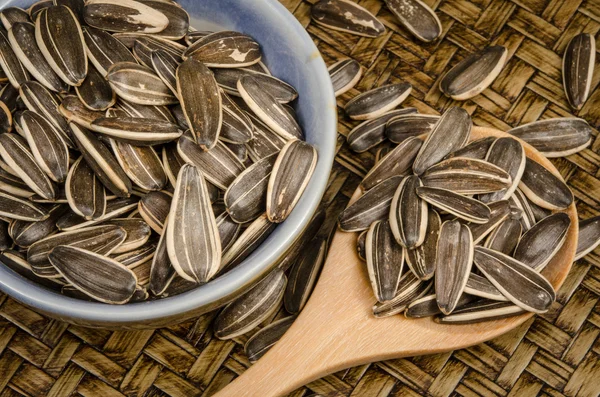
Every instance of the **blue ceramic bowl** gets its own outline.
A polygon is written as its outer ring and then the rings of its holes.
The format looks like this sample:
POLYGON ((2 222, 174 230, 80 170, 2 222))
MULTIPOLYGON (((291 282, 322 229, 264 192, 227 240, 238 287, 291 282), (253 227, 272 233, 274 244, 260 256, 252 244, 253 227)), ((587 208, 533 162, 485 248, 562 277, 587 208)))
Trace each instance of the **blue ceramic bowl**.
MULTIPOLYGON (((292 245, 315 212, 326 187, 334 156, 336 140, 336 103, 326 66, 312 40, 295 18, 276 0, 179 0, 180 4, 187 10, 193 20, 192 25, 198 29, 211 30, 217 27, 221 30, 230 29, 249 34, 261 44, 265 62, 274 75, 292 84, 299 91, 299 99, 295 109, 308 141, 317 148, 319 157, 315 172, 303 196, 292 213, 252 255, 236 268, 220 277, 187 293, 161 300, 117 306, 82 301, 63 296, 40 287, 3 266, 0 266, 0 289, 17 300, 51 317, 85 326, 117 328, 151 328, 176 323, 215 309, 231 300, 242 291, 247 290, 273 267, 292 245)), ((0 0, 0 8, 11 6, 28 8, 34 0, 0 0)))

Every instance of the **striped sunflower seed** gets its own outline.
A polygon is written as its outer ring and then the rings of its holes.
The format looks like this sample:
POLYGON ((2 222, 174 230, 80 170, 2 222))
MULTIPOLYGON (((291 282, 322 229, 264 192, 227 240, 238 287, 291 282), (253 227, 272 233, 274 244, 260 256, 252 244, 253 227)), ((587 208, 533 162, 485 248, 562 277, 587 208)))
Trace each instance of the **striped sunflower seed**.
POLYGON ((106 210, 106 192, 104 187, 96 175, 81 156, 71 167, 68 174, 65 185, 65 191, 68 203, 72 211, 76 214, 88 219, 96 219, 103 216, 106 210))
POLYGON ((66 280, 78 289, 96 300, 106 303, 123 304, 129 301, 135 291, 137 279, 133 272, 113 259, 79 248, 68 246, 60 246, 53 249, 49 256, 51 262, 66 280))
POLYGON ((368 230, 365 230, 360 233, 357 239, 357 252, 358 256, 362 261, 366 262, 366 247, 365 247, 368 230))
POLYGON ((421 175, 429 168, 440 161, 450 153, 465 146, 471 133, 472 124, 470 115, 463 108, 453 107, 446 111, 440 118, 427 137, 418 154, 413 165, 413 170, 417 175, 421 175))
POLYGON ((399 176, 394 176, 382 182, 366 192, 353 203, 346 208, 339 216, 339 226, 342 231, 347 232, 355 232, 365 230, 375 221, 388 219, 390 212, 391 203, 397 189, 403 178, 399 176))
POLYGON ((179 95, 177 91, 176 72, 180 64, 181 63, 176 60, 164 50, 156 50, 151 52, 150 56, 151 66, 157 75, 176 97, 179 95))
POLYGON ((514 316, 527 312, 518 306, 508 302, 501 302, 485 300, 474 301, 458 309, 450 315, 438 317, 434 320, 441 324, 468 324, 501 319, 514 316))
POLYGON ((22 179, 17 176, 8 173, 3 170, 0 170, 0 190, 15 196, 19 197, 28 198, 32 197, 35 193, 24 183, 22 179))
POLYGON ((567 98, 571 107, 577 110, 581 108, 587 99, 589 95, 592 82, 596 56, 596 45, 594 35, 587 33, 580 33, 571 39, 566 48, 563 57, 562 71, 563 73, 563 84, 567 98))
MULTIPOLYGON (((38 241, 57 231, 56 222, 58 218, 64 214, 67 209, 67 207, 63 205, 55 205, 48 210, 49 216, 44 220, 35 222, 19 220, 12 221, 9 226, 8 233, 14 242, 21 247, 26 248, 38 241)), ((10 247, 6 247, 2 249, 7 249, 10 247)))
POLYGON ((489 222, 491 215, 491 211, 488 206, 475 199, 461 195, 445 189, 426 187, 419 187, 415 190, 419 197, 431 205, 467 221, 472 223, 483 224, 489 222))
POLYGON ((524 172, 520 182, 519 187, 529 200, 543 208, 554 210, 559 210, 567 208, 574 201, 573 194, 566 184, 559 178, 540 164, 531 159, 527 158, 524 172))
POLYGON ((138 205, 137 198, 119 198, 117 199, 107 196, 108 201, 104 215, 96 219, 88 220, 72 212, 68 212, 57 221, 57 227, 62 231, 68 232, 96 225, 123 215, 135 209, 138 205))
POLYGON ((537 221, 532 205, 533 205, 518 187, 513 194, 509 199, 510 205, 521 210, 522 215, 520 219, 524 232, 533 227, 537 221))
POLYGON ((231 218, 227 212, 223 212, 218 216, 216 218, 217 225, 219 232, 220 240, 221 238, 222 251, 225 252, 233 245, 242 229, 242 225, 236 222, 231 218))
POLYGON ((266 211, 266 201, 269 179, 278 155, 274 154, 265 158, 254 164, 242 172, 238 176, 230 185, 224 195, 224 200, 228 213, 235 222, 242 223, 246 223, 255 219, 266 211))
POLYGON ((537 121, 514 128, 507 132, 525 141, 534 147, 548 158, 567 156, 578 152, 584 149, 590 145, 592 141, 592 130, 588 123, 584 119, 576 118, 556 118, 537 121))
POLYGON ((447 221, 442 224, 438 241, 436 266, 435 290, 439 309, 446 315, 452 313, 457 306, 459 300, 465 288, 472 266, 474 254, 474 244, 472 235, 470 229, 466 226, 461 224, 457 221, 447 221))
POLYGON ((487 299, 495 301, 509 301, 488 279, 475 273, 471 273, 467 282, 464 292, 469 295, 487 299))
POLYGON ((350 118, 356 120, 369 120, 379 117, 395 108, 403 102, 410 94, 412 90, 412 86, 408 83, 398 83, 379 87, 361 94, 348 101, 344 109, 350 118))
POLYGON ((61 183, 66 179, 68 171, 69 161, 69 153, 67 145, 58 130, 46 119, 42 116, 32 111, 26 110, 21 113, 20 122, 26 139, 33 156, 39 166, 53 181, 61 183))
POLYGON ((45 58, 38 46, 35 36, 35 26, 28 22, 18 22, 13 24, 11 29, 8 32, 7 37, 15 54, 21 63, 35 79, 48 89, 57 92, 67 92, 68 86, 54 71, 45 58))
POLYGON ((229 304, 220 312, 215 320, 214 327, 214 335, 221 340, 231 339, 237 336, 242 335, 255 328, 265 320, 275 313, 278 309, 283 297, 287 280, 283 272, 279 269, 275 269, 251 289, 229 304))
POLYGON ((262 73, 251 73, 251 76, 261 85, 262 89, 270 94, 281 104, 287 104, 298 98, 298 93, 294 87, 287 83, 273 76, 262 73))
POLYGON ((39 83, 35 81, 26 81, 21 87, 19 91, 20 97, 26 105, 28 109, 43 116, 58 129, 63 139, 69 147, 75 147, 74 143, 71 138, 69 128, 67 122, 59 110, 59 105, 61 105, 56 97, 49 91, 39 83))
POLYGON ((90 68, 84 81, 75 90, 78 97, 85 106, 94 111, 102 111, 107 109, 116 103, 116 95, 109 83, 95 68, 90 68))
POLYGON ((19 23, 30 23, 32 22, 27 12, 21 8, 12 6, 14 7, 8 7, 0 12, 0 20, 6 30, 10 30, 14 24, 19 23))
POLYGON ((508 52, 507 48, 499 45, 489 46, 478 52, 472 54, 466 57, 450 70, 440 81, 440 90, 445 94, 455 100, 460 101, 469 99, 483 92, 496 78, 502 70, 507 58, 508 52))
POLYGON ((88 71, 88 64, 83 35, 78 19, 67 6, 52 6, 40 12, 36 20, 35 35, 38 46, 50 66, 59 77, 66 83, 72 86, 79 86, 84 80, 88 71))
POLYGON ((442 222, 438 213, 434 210, 428 210, 428 217, 427 226, 424 243, 416 248, 405 251, 406 261, 409 268, 415 275, 415 276, 424 281, 432 278, 435 271, 437 251, 437 244, 442 222))
POLYGON ((156 249, 151 265, 149 280, 149 288, 153 295, 158 296, 162 295, 169 286, 177 274, 170 261, 167 250, 166 241, 166 233, 163 233, 160 238, 158 243, 156 249))
POLYGON ((495 202, 487 204, 491 212, 490 219, 486 224, 467 223, 467 225, 471 231, 473 238, 474 244, 478 244, 494 230, 500 224, 511 215, 511 208, 509 202, 505 200, 495 202))
POLYGON ((87 164, 95 173, 106 188, 119 197, 128 197, 132 191, 132 187, 131 182, 117 161, 106 146, 88 130, 71 122, 70 126, 73 137, 87 164))
MULTIPOLYGON (((107 222, 106 224, 116 225, 124 229, 126 233, 126 239, 110 254, 120 254, 133 252, 144 246, 144 250, 135 253, 138 255, 142 254, 142 258, 139 262, 144 262, 153 256, 156 246, 152 243, 148 244, 152 231, 150 227, 145 221, 140 219, 117 218, 107 222)), ((130 255, 129 259, 130 263, 126 263, 122 256, 118 261, 128 266, 133 262, 130 255)))
POLYGON ((105 31, 88 26, 84 26, 82 29, 86 47, 86 51, 88 58, 102 76, 106 77, 109 68, 114 64, 124 62, 131 62, 136 63, 136 59, 125 45, 115 37, 105 31))
POLYGON ((600 243, 600 217, 594 217, 579 222, 579 231, 577 248, 574 260, 578 260, 594 250, 600 243))
POLYGON ((309 144, 302 141, 292 140, 287 143, 280 152, 273 166, 272 170, 268 183, 266 201, 266 210, 270 221, 274 223, 281 223, 287 218, 294 208, 302 195, 310 180, 314 171, 317 161, 317 150, 309 144))
POLYGON ((370 149, 385 141, 386 137, 385 132, 387 122, 398 116, 417 113, 417 108, 406 108, 404 109, 397 109, 386 113, 374 119, 365 121, 354 128, 347 134, 347 141, 350 147, 354 152, 361 153, 370 149))
POLYGON ((516 305, 528 311, 536 313, 542 313, 547 311, 555 299, 555 292, 551 284, 542 276, 530 267, 504 254, 482 247, 475 247, 474 263, 477 267, 488 280, 506 297, 516 305))
POLYGON ((8 38, 8 32, 0 27, 0 65, 9 82, 14 88, 19 89, 22 84, 30 79, 29 74, 18 58, 13 49, 8 38))
POLYGON ((156 35, 166 39, 177 40, 183 39, 188 34, 189 28, 189 20, 190 18, 188 14, 180 5, 173 2, 169 2, 158 0, 140 0, 138 1, 162 13, 168 18, 169 22, 166 28, 156 34, 156 35))
POLYGON ((254 363, 260 359, 271 347, 275 345, 279 340, 291 326, 296 318, 296 316, 289 316, 276 321, 275 321, 257 332, 251 337, 247 341, 244 347, 244 350, 250 362, 254 363))
POLYGON ((429 134, 439 119, 439 116, 435 115, 409 114, 395 117, 388 121, 385 130, 385 134, 389 140, 395 143, 401 143, 411 137, 415 137, 424 134, 429 134))
POLYGON ((96 119, 91 123, 90 128, 93 131, 119 141, 139 146, 151 146, 170 142, 180 137, 183 132, 178 125, 168 122, 154 119, 127 117, 101 117, 96 119))
POLYGON ((189 127, 197 142, 203 150, 208 150, 215 147, 221 129, 223 117, 222 105, 222 101, 218 85, 213 75, 207 67, 200 62, 194 59, 188 59, 181 64, 176 73, 177 81, 177 89, 185 118, 189 127))
MULTIPOLYGON (((58 109, 60 113, 59 116, 64 120, 75 123, 89 129, 94 120, 104 117, 104 112, 98 111, 94 111, 85 106, 77 96, 73 95, 67 95, 62 101, 58 109)), ((69 134, 69 138, 72 143, 72 139, 69 134)), ((75 145, 73 142, 73 148, 75 145)))
POLYGON ((170 105, 177 102, 177 98, 158 76, 149 68, 145 66, 130 62, 118 62, 109 67, 106 78, 107 78, 112 88, 120 98, 141 105, 170 105))
POLYGON ((422 144, 421 140, 415 137, 411 137, 402 142, 379 161, 375 165, 369 172, 361 182, 361 186, 364 190, 368 190, 385 180, 393 176, 405 176, 410 172, 412 164, 422 144))
POLYGON ((24 254, 14 250, 5 250, 0 253, 0 262, 22 276, 38 284, 55 291, 59 291, 66 281, 62 278, 50 279, 37 276, 32 270, 30 264, 27 262, 24 254))
POLYGON ((373 307, 373 312, 374 316, 379 318, 388 317, 403 312, 407 307, 409 303, 429 293, 433 283, 429 281, 423 281, 419 279, 411 272, 405 272, 402 276, 399 283, 397 295, 391 300, 383 303, 377 302, 373 307))
POLYGON ((265 213, 251 223, 243 232, 239 237, 229 248, 222 257, 220 272, 221 273, 225 272, 241 263, 246 258, 272 233, 276 226, 276 224, 270 222, 265 213))
POLYGON ((121 142, 111 139, 110 142, 113 152, 119 164, 125 173, 134 184, 147 191, 157 191, 162 189, 168 184, 168 179, 164 169, 160 158, 153 147, 143 146, 136 146, 121 142))
POLYGON ((2 158, 34 192, 47 199, 54 199, 56 196, 56 186, 48 177, 44 171, 37 163, 24 138, 16 134, 8 133, 0 134, 0 155, 2 158))
POLYGON ((398 244, 407 249, 413 249, 423 244, 426 234, 428 217, 427 214, 427 203, 417 195, 417 191, 422 185, 420 180, 416 175, 405 177, 398 187, 393 197, 390 209, 389 224, 394 237, 398 244))
POLYGON ((207 281, 218 271, 221 260, 221 245, 215 218, 210 205, 210 201, 204 177, 198 168, 189 164, 183 166, 179 172, 170 210, 166 232, 168 254, 172 264, 179 276, 189 281, 198 283, 207 281))
POLYGON ((506 137, 497 139, 492 144, 486 157, 486 161, 499 167, 507 172, 511 178, 511 185, 507 188, 490 194, 482 195, 479 199, 484 202, 491 202, 508 199, 514 192, 517 188, 525 168, 526 156, 524 149, 520 142, 513 138, 506 137))
POLYGON ((354 87, 358 82, 362 76, 362 67, 355 59, 346 59, 329 66, 328 70, 334 91, 336 97, 342 95, 354 87))
POLYGON ((566 239, 571 222, 569 216, 564 213, 556 213, 537 223, 522 236, 517 246, 513 257, 518 261, 530 267, 539 272, 543 270, 553 257, 560 250, 566 239))
POLYGON ((150 192, 140 199, 138 204, 138 208, 140 215, 155 232, 162 235, 167 217, 169 212, 172 200, 172 194, 165 191, 159 191, 157 192, 150 192))
MULTIPOLYGON (((428 317, 440 314, 442 314, 437 304, 437 296, 434 294, 430 295, 427 295, 413 301, 408 305, 404 313, 406 318, 419 318, 428 317)), ((462 307, 475 299, 464 293, 458 301, 457 308, 454 312, 455 314, 462 307)))
POLYGON ((284 295, 284 305, 288 313, 293 314, 297 314, 303 309, 313 290, 322 267, 327 253, 328 247, 327 239, 315 237, 310 243, 305 251, 301 253, 297 261, 291 269, 288 281, 284 295))
POLYGON ((194 165, 200 169, 207 180, 222 190, 226 190, 239 174, 246 168, 235 155, 222 143, 218 140, 215 147, 209 151, 205 151, 195 142, 189 130, 179 140, 177 144, 178 153, 184 161, 194 165))
POLYGON ((447 155, 445 159, 453 158, 457 157, 470 158, 476 159, 485 160, 491 146, 496 139, 495 137, 486 137, 471 142, 462 148, 455 151, 447 155))
POLYGON ((298 123, 271 94, 263 90, 259 79, 254 76, 245 76, 238 81, 238 90, 245 103, 250 107, 259 118, 275 132, 285 139, 303 139, 304 135, 301 128, 298 123))
POLYGON ((442 27, 440 22, 434 11, 426 4, 420 0, 385 0, 386 5, 390 10, 398 19, 405 28, 406 28, 418 39, 425 42, 430 42, 437 39, 442 34, 442 27))
POLYGON ((169 24, 169 19, 163 12, 137 1, 131 0, 88 0, 85 5, 83 14, 85 22, 91 26, 100 29, 113 32, 129 32, 152 33, 158 33, 166 29, 169 24))
POLYGON ((211 68, 236 68, 249 66, 255 64, 261 60, 261 53, 259 44, 251 37, 243 33, 231 31, 222 31, 210 34, 194 42, 183 54, 184 58, 193 58, 211 68))
POLYGON ((511 185, 511 178, 509 174, 498 166, 482 160, 463 158, 450 158, 430 167, 422 176, 424 186, 446 189, 459 194, 478 194, 494 192, 507 188, 511 185))
POLYGON ((501 223, 490 233, 485 242, 484 247, 503 253, 507 255, 512 255, 521 237, 522 229, 521 221, 517 219, 508 218, 501 223))
POLYGON ((386 31, 385 26, 371 13, 368 10, 353 2, 348 0, 321 0, 312 6, 311 11, 312 20, 318 24, 330 29, 367 37, 375 38, 383 35, 386 31))
POLYGON ((404 263, 404 250, 396 241, 389 222, 387 221, 377 221, 372 224, 367 233, 365 244, 365 254, 370 282, 377 301, 382 302, 386 302, 392 300, 397 295, 404 263))
POLYGON ((8 193, 0 191, 0 215, 10 219, 29 221, 33 222, 45 220, 49 216, 47 209, 25 198, 12 195, 8 193))

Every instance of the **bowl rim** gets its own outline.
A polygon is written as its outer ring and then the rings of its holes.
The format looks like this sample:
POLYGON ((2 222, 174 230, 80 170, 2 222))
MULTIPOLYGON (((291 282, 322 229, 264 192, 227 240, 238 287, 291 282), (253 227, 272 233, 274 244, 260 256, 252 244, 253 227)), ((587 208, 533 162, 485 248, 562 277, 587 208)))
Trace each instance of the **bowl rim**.
MULTIPOLYGON (((297 240, 318 208, 325 191, 334 160, 337 135, 337 121, 336 100, 326 65, 319 51, 309 35, 296 18, 281 4, 276 0, 252 0, 253 6, 264 7, 266 11, 274 13, 294 31, 297 44, 311 55, 307 62, 315 62, 318 73, 315 73, 313 82, 326 102, 332 105, 326 109, 325 122, 318 131, 324 138, 315 171, 301 199, 288 219, 277 227, 284 229, 278 234, 284 238, 276 243, 276 247, 264 247, 270 241, 270 237, 237 267, 207 283, 182 294, 162 299, 122 305, 112 305, 75 299, 47 289, 27 279, 5 266, 0 266, 0 289, 16 300, 50 317, 75 324, 108 328, 155 328, 184 321, 222 306, 253 286, 257 281, 274 267, 279 259, 283 257, 297 240)), ((0 10, 18 4, 20 0, 6 0, 0 2, 0 10)))

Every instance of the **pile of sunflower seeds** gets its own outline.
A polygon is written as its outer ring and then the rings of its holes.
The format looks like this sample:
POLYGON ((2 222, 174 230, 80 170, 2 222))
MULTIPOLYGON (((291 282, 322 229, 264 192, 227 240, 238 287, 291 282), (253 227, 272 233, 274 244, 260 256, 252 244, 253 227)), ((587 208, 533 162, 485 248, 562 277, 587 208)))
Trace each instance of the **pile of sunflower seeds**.
POLYGON ((298 95, 295 88, 273 76, 261 61, 260 45, 250 36, 233 31, 199 32, 190 27, 188 13, 175 2, 162 0, 44 0, 25 10, 13 6, 1 11, 0 46, 1 88, 0 100, 0 261, 20 274, 51 289, 78 298, 116 304, 160 298, 187 291, 238 265, 291 213, 310 180, 317 161, 317 151, 306 142, 292 106, 298 95))

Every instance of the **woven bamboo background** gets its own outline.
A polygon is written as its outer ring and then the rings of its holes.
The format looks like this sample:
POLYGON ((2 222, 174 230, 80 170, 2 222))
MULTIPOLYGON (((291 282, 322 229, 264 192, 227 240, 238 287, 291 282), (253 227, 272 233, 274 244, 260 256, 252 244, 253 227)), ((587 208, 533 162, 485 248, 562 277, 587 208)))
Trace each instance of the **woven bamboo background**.
MULTIPOLYGON (((561 70, 562 53, 571 36, 584 31, 597 35, 600 28, 600 0, 424 0, 437 11, 443 26, 443 36, 438 42, 424 45, 416 42, 396 22, 381 0, 360 0, 360 4, 378 16, 388 28, 387 34, 377 39, 367 39, 326 30, 310 22, 310 7, 316 0, 281 0, 284 4, 310 32, 328 64, 347 57, 355 58, 365 67, 365 74, 357 87, 339 99, 341 105, 359 92, 390 82, 407 81, 413 85, 412 95, 403 105, 417 107, 422 113, 438 113, 450 106, 462 106, 472 114, 475 123, 504 129, 541 118, 571 115, 562 89, 561 70), (436 86, 440 76, 468 53, 491 43, 509 47, 509 61, 499 77, 483 94, 463 103, 453 102, 442 95, 436 86)), ((214 314, 209 314, 189 322, 160 330, 115 332, 82 328, 49 319, 36 313, 5 296, 0 296, 0 396, 142 396, 209 396, 230 382, 250 365, 243 352, 244 337, 231 341, 221 341, 212 337, 211 324, 214 314)), ((294 396, 525 396, 599 396, 600 387, 600 249, 575 264, 551 311, 526 323, 511 333, 482 345, 445 354, 382 362, 355 368, 316 381, 297 391, 294 396)), ((600 139, 595 139, 591 148, 565 159, 554 161, 575 193, 581 218, 600 214, 600 139)), ((372 152, 356 156, 345 145, 340 137, 340 148, 329 193, 333 209, 340 208, 374 160, 372 152)), ((591 97, 579 114, 597 128, 600 124, 600 63, 597 62, 591 97)), ((352 126, 340 115, 340 134, 346 134, 352 126)))

